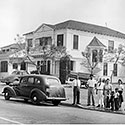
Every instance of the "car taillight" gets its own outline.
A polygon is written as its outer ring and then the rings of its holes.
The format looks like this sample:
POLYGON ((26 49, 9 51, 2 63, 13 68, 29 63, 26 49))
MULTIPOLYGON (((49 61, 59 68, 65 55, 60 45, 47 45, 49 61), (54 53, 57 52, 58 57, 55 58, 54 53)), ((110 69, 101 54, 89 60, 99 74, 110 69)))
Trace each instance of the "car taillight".
POLYGON ((49 92, 49 88, 48 89, 47 87, 46 92, 49 92))
POLYGON ((47 95, 49 96, 50 89, 48 87, 46 90, 47 95))

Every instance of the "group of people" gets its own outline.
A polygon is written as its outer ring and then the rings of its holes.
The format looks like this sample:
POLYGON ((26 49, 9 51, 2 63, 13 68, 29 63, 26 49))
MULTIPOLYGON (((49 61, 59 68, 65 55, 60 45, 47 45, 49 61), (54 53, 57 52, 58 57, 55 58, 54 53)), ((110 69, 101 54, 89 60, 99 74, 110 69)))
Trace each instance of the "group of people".
MULTIPOLYGON (((123 88, 123 83, 121 79, 118 80, 118 84, 116 88, 113 91, 113 87, 111 83, 109 78, 105 79, 101 79, 101 78, 97 81, 95 80, 93 75, 91 73, 90 78, 87 82, 88 86, 88 93, 87 106, 90 106, 91 105, 91 101, 92 101, 92 105, 95 106, 95 93, 97 94, 98 102, 97 101, 98 105, 95 107, 102 107, 110 109, 113 111, 118 111, 122 104, 123 100, 123 95, 122 95, 124 87, 123 88)), ((80 89, 81 83, 79 79, 79 76, 77 76, 77 77, 73 82, 73 105, 75 104, 79 104, 80 102, 80 89)))

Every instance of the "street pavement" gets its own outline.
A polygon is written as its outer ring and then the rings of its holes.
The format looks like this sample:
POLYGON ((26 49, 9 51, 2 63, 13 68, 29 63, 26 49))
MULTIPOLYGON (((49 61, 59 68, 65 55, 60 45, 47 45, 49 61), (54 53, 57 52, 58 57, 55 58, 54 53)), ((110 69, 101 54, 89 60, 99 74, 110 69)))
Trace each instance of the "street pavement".
MULTIPOLYGON (((103 108, 97 108, 96 106, 98 105, 97 102, 97 96, 95 93, 95 103, 96 105, 94 106, 96 107, 91 106, 87 106, 87 89, 83 87, 81 88, 80 93, 80 104, 78 105, 72 105, 73 101, 72 98, 73 100, 73 95, 71 86, 67 85, 63 85, 65 89, 66 93, 66 96, 67 100, 62 102, 61 101, 61 105, 71 106, 72 107, 76 108, 80 108, 88 110, 94 110, 102 112, 106 112, 118 114, 122 114, 125 115, 125 101, 123 104, 122 108, 118 111, 112 111, 107 109, 107 110, 103 108)), ((3 96, 2 91, 3 89, 6 85, 7 84, 1 83, 0 84, 0 96, 3 96)), ((124 96, 125 98, 125 95, 123 95, 124 96)))

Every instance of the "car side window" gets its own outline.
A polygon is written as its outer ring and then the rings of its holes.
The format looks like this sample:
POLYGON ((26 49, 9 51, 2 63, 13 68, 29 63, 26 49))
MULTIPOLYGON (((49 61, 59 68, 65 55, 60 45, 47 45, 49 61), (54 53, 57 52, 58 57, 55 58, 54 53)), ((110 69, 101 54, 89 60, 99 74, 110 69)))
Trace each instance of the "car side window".
POLYGON ((29 77, 28 80, 28 84, 34 84, 34 77, 29 77))
POLYGON ((27 77, 23 77, 20 82, 22 84, 27 84, 27 77))
POLYGON ((15 74, 20 75, 20 72, 19 71, 15 74))
POLYGON ((36 85, 40 85, 41 83, 39 79, 37 78, 35 78, 35 83, 36 85))

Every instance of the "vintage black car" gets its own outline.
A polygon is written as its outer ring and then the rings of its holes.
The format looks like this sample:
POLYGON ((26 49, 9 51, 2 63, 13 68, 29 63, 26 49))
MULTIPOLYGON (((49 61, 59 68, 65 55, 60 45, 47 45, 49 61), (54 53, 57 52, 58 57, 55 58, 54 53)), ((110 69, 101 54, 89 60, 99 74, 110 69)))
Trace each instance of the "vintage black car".
POLYGON ((58 105, 61 101, 65 101, 66 99, 65 91, 63 86, 62 86, 60 81, 57 77, 49 75, 40 75, 28 74, 30 75, 21 76, 20 79, 19 83, 13 84, 9 84, 13 86, 6 86, 3 90, 4 95, 5 99, 5 100, 9 100, 11 97, 16 98, 21 98, 25 100, 25 101, 32 100, 30 101, 34 104, 38 104, 42 101, 51 101, 54 105, 58 105))

